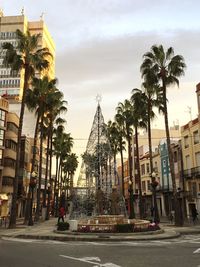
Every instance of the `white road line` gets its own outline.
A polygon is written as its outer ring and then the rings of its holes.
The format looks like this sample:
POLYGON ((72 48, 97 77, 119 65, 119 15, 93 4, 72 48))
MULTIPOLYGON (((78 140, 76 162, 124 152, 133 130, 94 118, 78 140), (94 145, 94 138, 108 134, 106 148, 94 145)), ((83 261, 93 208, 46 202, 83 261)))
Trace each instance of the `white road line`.
POLYGON ((92 261, 93 260, 96 258, 97 257, 90 257, 92 258, 88 257, 82 258, 77 258, 65 255, 60 255, 58 256, 70 259, 77 261, 85 262, 86 263, 93 264, 94 266, 95 267, 99 267, 97 266, 104 267, 121 267, 121 266, 113 264, 114 263, 108 263, 102 264, 98 262, 92 261), (89 259, 93 259, 91 260, 87 260, 89 259))
POLYGON ((194 254, 200 253, 200 248, 196 249, 193 253, 194 254))
POLYGON ((24 243, 22 242, 28 243, 32 243, 36 241, 37 240, 29 239, 21 239, 17 238, 5 237, 0 238, 3 240, 10 241, 20 242, 24 243))

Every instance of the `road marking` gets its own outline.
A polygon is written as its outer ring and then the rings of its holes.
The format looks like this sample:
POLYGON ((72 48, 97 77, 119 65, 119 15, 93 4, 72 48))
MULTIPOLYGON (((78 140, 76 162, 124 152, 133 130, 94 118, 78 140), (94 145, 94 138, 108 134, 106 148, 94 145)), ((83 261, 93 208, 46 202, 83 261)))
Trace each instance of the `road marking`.
POLYGON ((7 241, 22 242, 28 243, 32 243, 36 241, 37 240, 29 239, 23 239, 17 238, 7 237, 3 237, 0 239, 7 241))
POLYGON ((194 254, 200 253, 200 248, 196 249, 193 253, 194 254))
POLYGON ((84 262, 86 263, 93 264, 93 267, 121 267, 121 266, 113 264, 114 263, 107 263, 103 264, 98 262, 92 261, 98 259, 99 262, 99 260, 102 261, 97 257, 91 257, 77 258, 65 255, 60 255, 58 256, 62 257, 78 261, 84 262))

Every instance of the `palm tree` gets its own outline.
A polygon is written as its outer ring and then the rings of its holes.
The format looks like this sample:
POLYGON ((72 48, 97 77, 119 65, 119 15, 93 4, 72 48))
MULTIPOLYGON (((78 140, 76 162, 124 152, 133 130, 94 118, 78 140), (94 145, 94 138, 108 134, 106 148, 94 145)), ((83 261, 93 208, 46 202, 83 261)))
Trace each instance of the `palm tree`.
POLYGON ((56 157, 56 171, 55 186, 54 184, 55 190, 57 186, 61 188, 58 189, 62 190, 63 188, 63 181, 64 183, 63 176, 63 166, 64 162, 70 153, 73 146, 73 139, 69 133, 68 134, 63 131, 63 126, 58 126, 57 129, 56 134, 54 137, 53 142, 54 150, 54 154, 56 157))
POLYGON ((135 132, 136 153, 136 163, 137 175, 139 194, 139 204, 140 218, 142 219, 144 215, 143 203, 142 198, 141 178, 140 169, 140 162, 139 149, 138 136, 138 132, 139 128, 146 128, 147 124, 147 113, 145 103, 145 94, 140 90, 136 88, 132 90, 132 94, 131 99, 133 107, 133 124, 135 132))
MULTIPOLYGON (((55 79, 50 80, 46 75, 42 79, 34 77, 32 81, 32 85, 33 89, 27 91, 26 99, 27 107, 31 110, 36 110, 37 119, 36 123, 34 139, 34 147, 32 163, 32 167, 31 174, 34 170, 35 166, 35 146, 37 142, 38 132, 40 126, 40 150, 39 173, 38 182, 37 195, 37 204, 35 220, 37 221, 39 219, 40 201, 41 182, 42 170, 42 162, 43 144, 43 140, 46 139, 46 138, 44 130, 45 129, 44 125, 44 121, 45 117, 47 117, 48 108, 56 98, 58 91, 56 87, 56 84, 57 80, 55 79)), ((45 197, 43 197, 43 198, 46 204, 46 194, 47 180, 47 176, 46 174, 45 181, 45 187, 44 191, 45 197)), ((48 158, 48 150, 47 152, 47 160, 48 158)), ((44 203, 43 201, 43 205, 44 207, 44 203)), ((49 143, 49 138, 48 141, 49 143)))
POLYGON ((2 48, 6 50, 6 54, 4 59, 4 63, 12 69, 17 71, 24 70, 24 79, 22 95, 21 108, 20 113, 18 134, 17 143, 17 154, 16 161, 15 178, 13 184, 13 191, 11 211, 10 217, 9 228, 14 228, 16 224, 16 210, 18 187, 19 168, 21 145, 21 137, 23 124, 23 120, 25 107, 25 92, 29 87, 31 80, 34 75, 36 70, 41 71, 49 67, 49 63, 48 59, 52 56, 47 48, 37 49, 40 37, 41 34, 31 35, 29 31, 25 34, 18 29, 16 32, 18 39, 18 45, 16 49, 11 43, 4 43, 2 48))
POLYGON ((121 170, 122 186, 122 193, 123 197, 125 196, 124 187, 124 166, 123 151, 125 150, 125 146, 126 144, 124 140, 125 135, 124 126, 118 118, 118 117, 115 116, 116 126, 118 133, 118 143, 119 141, 118 151, 120 152, 121 164, 121 170))
MULTIPOLYGON (((145 106, 146 104, 147 116, 147 125, 149 150, 150 170, 150 174, 154 173, 153 162, 152 150, 151 125, 151 120, 153 120, 156 116, 153 110, 154 107, 159 107, 157 108, 162 109, 163 100, 160 96, 160 87, 152 80, 151 80, 149 76, 148 82, 144 82, 143 84, 144 92, 144 96, 143 101, 144 99, 143 105, 145 106)), ((152 182, 152 186, 154 211, 154 220, 155 222, 159 222, 159 216, 157 204, 156 195, 156 191, 157 183, 154 177, 151 175, 152 182)))
POLYGON ((170 170, 172 179, 173 191, 175 210, 175 225, 181 225, 182 223, 180 219, 181 218, 180 213, 177 196, 176 183, 175 179, 174 166, 173 155, 170 144, 170 135, 168 121, 167 96, 167 87, 174 85, 179 85, 179 81, 178 78, 184 75, 184 71, 186 67, 184 59, 181 55, 174 55, 174 49, 171 47, 165 51, 162 45, 156 46, 158 45, 153 45, 150 51, 143 55, 144 59, 142 64, 140 70, 141 68, 142 77, 144 77, 144 80, 148 82, 149 75, 155 78, 160 85, 162 89, 163 100, 164 112, 165 125, 167 142, 170 170))
POLYGON ((67 198, 68 200, 68 190, 70 187, 70 194, 73 186, 73 177, 76 170, 78 166, 78 158, 75 153, 72 153, 68 155, 66 159, 63 163, 63 170, 66 178, 66 182, 67 198))
POLYGON ((60 143, 59 141, 64 132, 65 127, 61 124, 62 125, 57 125, 56 128, 53 129, 53 143, 52 141, 53 147, 53 154, 56 158, 56 171, 54 185, 54 189, 53 206, 53 213, 56 217, 57 216, 58 206, 57 207, 58 203, 59 179, 59 173, 58 175, 59 170, 59 166, 60 148, 60 143), (56 203, 56 207, 55 205, 56 203))
POLYGON ((117 166, 116 160, 116 156, 118 152, 118 132, 116 127, 116 123, 109 120, 107 124, 107 135, 111 150, 111 154, 113 155, 114 163, 114 184, 116 187, 117 183, 117 175, 116 164, 117 166))
POLYGON ((133 171, 131 152, 131 142, 133 130, 132 128, 133 122, 133 107, 130 101, 126 99, 123 104, 120 102, 116 108, 117 112, 116 116, 116 120, 120 122, 121 126, 123 124, 124 126, 125 136, 127 140, 128 146, 128 156, 129 168, 130 186, 130 190, 129 188, 130 194, 130 218, 134 218, 135 217, 133 201, 133 180, 132 169, 133 171))

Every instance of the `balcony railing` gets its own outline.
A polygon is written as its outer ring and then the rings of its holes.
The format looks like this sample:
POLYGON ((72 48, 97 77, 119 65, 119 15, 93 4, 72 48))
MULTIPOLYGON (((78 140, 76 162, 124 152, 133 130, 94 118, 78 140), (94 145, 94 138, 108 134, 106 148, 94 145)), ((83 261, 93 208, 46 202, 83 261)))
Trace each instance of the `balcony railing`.
POLYGON ((197 167, 189 169, 183 171, 183 176, 185 179, 200 178, 200 166, 197 167))

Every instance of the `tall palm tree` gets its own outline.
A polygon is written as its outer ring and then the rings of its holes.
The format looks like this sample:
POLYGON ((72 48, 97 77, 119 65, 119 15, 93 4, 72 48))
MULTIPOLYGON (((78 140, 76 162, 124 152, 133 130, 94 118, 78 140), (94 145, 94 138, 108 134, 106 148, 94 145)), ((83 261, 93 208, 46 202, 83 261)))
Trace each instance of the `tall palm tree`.
POLYGON ((13 191, 11 211, 10 217, 9 228, 14 228, 16 225, 16 210, 17 200, 18 186, 19 168, 21 145, 21 137, 22 133, 23 121, 25 106, 25 92, 29 87, 31 80, 35 73, 35 71, 41 71, 49 67, 49 62, 51 55, 47 48, 38 49, 38 45, 40 37, 40 34, 32 35, 31 36, 30 32, 24 33, 17 29, 16 33, 18 38, 18 45, 16 49, 11 43, 7 43, 3 44, 3 48, 6 52, 4 60, 4 63, 12 69, 17 71, 24 70, 24 79, 20 114, 19 123, 18 135, 17 142, 17 154, 16 161, 15 178, 13 184, 13 191))
MULTIPOLYGON (((147 116, 147 126, 148 136, 149 152, 150 170, 150 174, 152 174, 154 171, 153 163, 152 148, 151 126, 151 122, 155 117, 156 116, 154 112, 153 108, 156 107, 161 110, 163 105, 163 100, 160 96, 161 89, 157 83, 149 77, 148 82, 147 81, 143 83, 144 92, 144 96, 143 101, 144 99, 143 105, 145 106, 146 104, 147 116)), ((159 216, 157 202, 156 195, 156 191, 157 183, 154 177, 151 175, 152 183, 153 202, 154 208, 154 220, 155 222, 159 222, 159 216)))
POLYGON ((123 197, 125 196, 124 183, 124 164, 123 151, 126 150, 125 147, 126 144, 124 140, 125 135, 124 126, 118 118, 118 117, 115 116, 116 126, 118 133, 118 141, 119 143, 118 150, 120 154, 121 162, 121 171, 122 187, 122 193, 123 197))
MULTIPOLYGON (((42 172, 42 164, 43 144, 43 140, 46 139, 44 129, 45 129, 44 124, 44 120, 48 111, 49 111, 48 108, 56 98, 57 92, 58 94, 58 89, 56 88, 56 84, 57 80, 55 79, 50 80, 47 75, 42 78, 38 78, 34 77, 32 81, 32 85, 33 89, 27 91, 26 98, 27 107, 31 110, 35 109, 37 118, 35 130, 34 148, 33 155, 32 163, 32 167, 31 174, 34 170, 35 166, 35 146, 37 142, 38 132, 39 126, 40 128, 40 150, 39 173, 38 180, 37 197, 37 204, 35 220, 37 221, 39 219, 40 201, 41 182, 42 172)), ((47 182, 47 178, 46 176, 45 182, 45 186, 44 195, 46 192, 47 182)), ((47 154, 47 159, 48 157, 48 152, 47 154)))
POLYGON ((179 55, 174 55, 174 50, 171 46, 165 51, 162 45, 152 45, 150 52, 144 53, 144 60, 142 64, 140 69, 145 81, 148 81, 149 75, 153 76, 159 82, 162 89, 164 112, 165 125, 167 142, 170 170, 172 179, 173 191, 175 210, 175 225, 181 225, 182 223, 180 219, 181 218, 180 213, 177 196, 176 183, 175 179, 174 166, 173 155, 170 144, 170 136, 168 120, 167 97, 167 87, 174 85, 179 85, 179 81, 178 78, 184 75, 184 71, 186 67, 183 56, 179 55))
POLYGON ((117 183, 117 175, 116 164, 117 166, 116 160, 116 156, 118 152, 118 132, 116 127, 116 123, 109 120, 107 124, 107 134, 108 140, 110 144, 111 152, 113 156, 114 162, 114 184, 116 187, 117 183))
POLYGON ((70 187, 70 194, 73 186, 73 177, 76 170, 78 166, 78 158, 75 153, 70 153, 72 154, 69 154, 63 164, 63 170, 66 178, 66 182, 67 198, 68 200, 68 190, 70 187))
POLYGON ((147 115, 145 103, 145 95, 141 90, 136 88, 132 90, 132 94, 131 99, 133 106, 133 124, 135 133, 136 153, 136 163, 137 175, 139 194, 139 206, 140 218, 143 218, 144 214, 144 211, 142 197, 141 177, 140 170, 140 158, 139 153, 138 132, 139 128, 146 128, 147 126, 147 115))
POLYGON ((153 83, 149 82, 143 82, 142 86, 143 86, 144 91, 143 98, 143 105, 145 106, 147 114, 147 124, 148 138, 149 150, 150 168, 150 173, 154 172, 153 171, 153 167, 152 150, 151 124, 151 122, 156 116, 154 111, 153 108, 157 107, 159 108, 161 104, 157 97, 160 91, 158 90, 160 90, 159 86, 153 83))
POLYGON ((116 109, 117 113, 116 116, 116 120, 120 122, 121 125, 124 124, 125 137, 126 137, 128 145, 128 155, 129 169, 130 187, 129 192, 130 190, 130 218, 134 218, 135 216, 133 198, 133 175, 132 173, 133 169, 132 162, 131 143, 133 131, 132 127, 133 123, 133 107, 130 101, 130 100, 125 99, 124 103, 120 102, 117 107, 116 109))
POLYGON ((60 147, 60 143, 59 141, 65 130, 64 125, 60 124, 62 125, 57 125, 56 128, 53 129, 53 143, 52 141, 53 147, 53 154, 56 158, 56 171, 54 184, 54 188, 53 205, 53 213, 56 217, 57 216, 58 208, 58 203, 59 179, 59 173, 58 175, 59 169, 59 165, 60 147))

